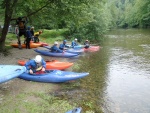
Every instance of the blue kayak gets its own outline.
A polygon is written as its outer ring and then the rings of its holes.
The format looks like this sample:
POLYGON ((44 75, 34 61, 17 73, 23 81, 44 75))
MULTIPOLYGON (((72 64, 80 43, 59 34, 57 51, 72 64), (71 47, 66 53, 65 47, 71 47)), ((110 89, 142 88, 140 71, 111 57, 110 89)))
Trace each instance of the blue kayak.
MULTIPOLYGON (((77 49, 71 48, 64 51, 66 52, 76 54, 80 54, 84 52, 84 49, 79 49, 81 48, 77 49)), ((42 46, 45 48, 50 50, 52 48, 49 46, 42 46)))
POLYGON ((82 109, 81 107, 77 108, 76 108, 72 110, 65 112, 68 113, 81 113, 82 109))
POLYGON ((48 82, 46 83, 50 82, 54 83, 65 82, 78 79, 82 78, 90 74, 88 73, 83 73, 71 72, 67 71, 53 70, 46 70, 46 72, 42 74, 36 74, 32 75, 26 72, 20 75, 19 78, 26 80, 40 82, 48 82))
POLYGON ((15 78, 18 77, 18 76, 26 71, 26 68, 24 66, 12 65, 0 65, 0 83, 3 83, 15 78))
POLYGON ((48 50, 41 50, 35 49, 34 51, 41 54, 46 56, 59 57, 66 57, 66 58, 78 56, 78 54, 76 54, 65 52, 63 53, 51 52, 48 50))
POLYGON ((85 47, 85 45, 78 45, 73 47, 70 45, 66 45, 75 49, 81 49, 85 47))

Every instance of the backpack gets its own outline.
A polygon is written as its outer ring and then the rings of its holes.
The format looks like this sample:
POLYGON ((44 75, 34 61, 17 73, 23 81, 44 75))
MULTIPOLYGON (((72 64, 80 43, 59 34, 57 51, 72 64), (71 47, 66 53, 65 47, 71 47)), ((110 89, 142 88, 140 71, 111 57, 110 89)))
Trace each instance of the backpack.
POLYGON ((24 29, 25 27, 24 22, 23 21, 19 21, 19 24, 18 25, 20 29, 24 29))

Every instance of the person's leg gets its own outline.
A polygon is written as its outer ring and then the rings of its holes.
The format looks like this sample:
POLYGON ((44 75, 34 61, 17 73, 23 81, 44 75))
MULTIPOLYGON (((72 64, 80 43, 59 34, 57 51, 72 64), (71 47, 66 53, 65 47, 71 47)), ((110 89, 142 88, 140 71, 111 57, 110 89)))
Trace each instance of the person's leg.
POLYGON ((37 41, 37 37, 35 35, 34 39, 34 43, 38 42, 37 41))
POLYGON ((26 49, 28 49, 28 45, 29 41, 28 43, 28 37, 26 40, 26 49))
POLYGON ((28 41, 28 49, 30 49, 30 44, 31 38, 29 38, 28 41))
POLYGON ((17 35, 18 43, 19 50, 20 49, 22 49, 20 37, 22 36, 22 34, 19 30, 19 35, 17 35))

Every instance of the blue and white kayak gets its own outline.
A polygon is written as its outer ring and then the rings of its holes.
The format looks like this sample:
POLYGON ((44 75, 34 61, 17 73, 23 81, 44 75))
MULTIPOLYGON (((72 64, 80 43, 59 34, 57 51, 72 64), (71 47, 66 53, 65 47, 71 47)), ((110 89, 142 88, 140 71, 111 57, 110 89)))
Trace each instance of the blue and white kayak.
POLYGON ((53 70, 46 70, 46 72, 42 74, 36 74, 32 75, 26 72, 20 75, 19 78, 26 80, 38 82, 47 82, 47 83, 49 82, 54 83, 65 82, 78 79, 82 78, 90 74, 88 73, 83 73, 71 72, 67 71, 53 70))
POLYGON ((72 110, 65 112, 68 113, 81 113, 82 109, 81 107, 77 108, 76 108, 72 110))
POLYGON ((78 56, 78 54, 76 54, 65 52, 63 53, 51 52, 48 50, 41 50, 35 49, 34 51, 41 54, 46 56, 59 57, 66 57, 66 58, 78 56))
POLYGON ((26 68, 24 66, 12 65, 0 65, 0 83, 3 83, 15 78, 18 77, 18 76, 26 71, 26 68))
POLYGON ((75 49, 81 49, 85 47, 85 45, 78 45, 73 47, 70 45, 66 45, 68 46, 75 49))
MULTIPOLYGON (((79 49, 70 48, 70 49, 65 50, 65 52, 76 54, 80 54, 84 52, 84 49, 79 48, 79 49)), ((45 48, 50 50, 52 48, 49 46, 42 46, 45 48)))

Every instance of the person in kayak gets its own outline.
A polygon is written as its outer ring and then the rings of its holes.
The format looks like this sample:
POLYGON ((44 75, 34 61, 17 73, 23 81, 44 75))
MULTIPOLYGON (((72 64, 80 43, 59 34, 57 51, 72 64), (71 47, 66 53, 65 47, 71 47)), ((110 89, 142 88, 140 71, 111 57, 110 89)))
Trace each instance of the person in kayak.
POLYGON ((75 47, 73 46, 78 46, 77 39, 76 37, 72 42, 71 45, 73 49, 75 47))
POLYGON ((85 47, 83 48, 87 48, 86 49, 90 47, 89 41, 87 39, 84 43, 85 47))
POLYGON ((33 59, 29 60, 25 65, 26 68, 29 73, 29 74, 33 74, 39 71, 40 71, 44 72, 46 68, 46 63, 43 58, 39 55, 38 55, 33 59))
POLYGON ((60 44, 59 49, 64 50, 67 48, 69 48, 69 46, 67 44, 66 46, 67 40, 64 40, 62 44, 60 44))
POLYGON ((51 48, 51 52, 63 53, 63 50, 62 50, 57 47, 58 43, 59 42, 54 42, 54 44, 51 48))

